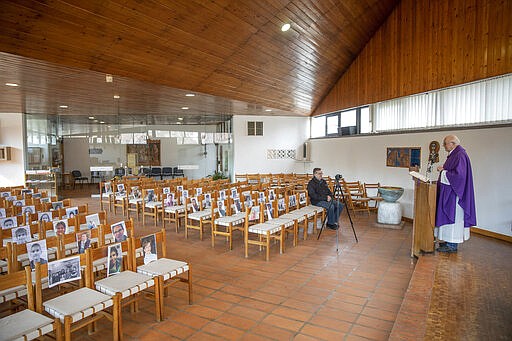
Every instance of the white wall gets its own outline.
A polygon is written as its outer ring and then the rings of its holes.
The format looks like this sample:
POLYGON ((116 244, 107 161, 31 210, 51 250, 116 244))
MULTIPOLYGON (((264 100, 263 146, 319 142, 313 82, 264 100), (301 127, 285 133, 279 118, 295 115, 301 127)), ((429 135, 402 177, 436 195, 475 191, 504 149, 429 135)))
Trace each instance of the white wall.
POLYGON ((253 173, 279 173, 294 172, 298 173, 311 172, 309 163, 298 162, 291 159, 267 159, 267 149, 297 149, 309 138, 309 117, 298 117, 254 116, 237 115, 233 117, 234 164, 234 174, 253 173), (247 121, 263 121, 263 136, 247 136, 247 121))
MULTIPOLYGON (((340 174, 348 181, 357 180, 364 182, 379 182, 383 185, 402 186, 405 190, 403 197, 399 200, 402 204, 405 217, 413 218, 413 182, 406 168, 386 167, 386 147, 421 147, 422 166, 420 171, 425 175, 429 152, 428 148, 430 141, 437 140, 441 143, 440 162, 435 167, 445 161, 447 154, 442 147, 442 140, 445 135, 452 133, 456 134, 461 140, 461 144, 467 151, 471 158, 475 188, 477 219, 477 227, 512 237, 512 183, 508 178, 512 169, 512 127, 500 127, 502 128, 474 129, 376 136, 359 136, 329 139, 312 140, 312 158, 314 165, 323 168, 325 174, 331 175, 340 174)), ((434 168, 433 176, 436 180, 438 173, 434 168)))
POLYGON ((0 145, 11 146, 11 161, 0 161, 0 186, 17 186, 25 184, 25 173, 24 150, 23 152, 24 145, 23 118, 23 114, 19 113, 0 113, 0 145))

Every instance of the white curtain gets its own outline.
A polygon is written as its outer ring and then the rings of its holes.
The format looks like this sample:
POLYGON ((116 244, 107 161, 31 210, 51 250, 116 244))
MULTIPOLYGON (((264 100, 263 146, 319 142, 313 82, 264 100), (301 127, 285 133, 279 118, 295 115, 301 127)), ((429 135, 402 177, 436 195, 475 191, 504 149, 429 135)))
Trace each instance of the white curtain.
POLYGON ((373 105, 374 125, 373 130, 377 132, 382 131, 429 128, 434 127, 481 124, 486 123, 504 123, 512 120, 512 75, 505 76, 424 94, 410 96, 378 103, 373 105))

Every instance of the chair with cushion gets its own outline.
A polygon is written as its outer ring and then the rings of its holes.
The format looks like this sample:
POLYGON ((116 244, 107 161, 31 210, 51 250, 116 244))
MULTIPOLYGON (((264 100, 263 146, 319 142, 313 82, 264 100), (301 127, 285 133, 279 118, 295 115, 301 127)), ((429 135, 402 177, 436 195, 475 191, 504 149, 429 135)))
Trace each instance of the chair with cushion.
POLYGON ((121 243, 123 251, 127 251, 127 257, 123 257, 123 264, 122 262, 123 271, 115 275, 97 279, 97 274, 93 272, 95 262, 105 259, 108 255, 108 246, 87 249, 86 253, 87 259, 87 277, 91 279, 96 290, 108 295, 113 296, 120 292, 121 296, 121 307, 126 305, 133 304, 133 311, 137 311, 137 302, 148 294, 152 294, 155 305, 155 317, 158 322, 161 318, 161 300, 158 282, 160 278, 138 273, 132 263, 133 259, 133 244, 129 238, 121 243), (155 289, 151 292, 147 292, 151 288, 155 289))
POLYGON ((172 178, 173 176, 173 168, 171 167, 164 167, 162 168, 161 179, 162 179, 167 176, 172 178))
POLYGON ((152 167, 150 176, 152 177, 159 178, 161 179, 162 173, 162 169, 159 167, 152 167))
POLYGON ((173 170, 173 177, 184 177, 184 171, 181 169, 177 167, 174 167, 173 170))
POLYGON ((45 316, 39 313, 35 312, 35 301, 32 283, 32 277, 30 267, 24 269, 10 274, 3 275, 0 284, 0 292, 4 293, 15 288, 24 288, 25 293, 27 300, 28 309, 20 311, 0 319, 0 340, 31 340, 42 336, 55 330, 56 324, 56 320, 45 316))
POLYGON ((121 168, 116 168, 114 171, 114 176, 121 177, 125 175, 125 171, 124 168, 119 167, 121 168))
MULTIPOLYGON (((155 233, 156 244, 158 253, 162 255, 156 260, 144 265, 137 266, 137 272, 146 275, 153 277, 159 277, 156 283, 159 285, 158 291, 164 295, 161 295, 161 320, 163 320, 165 309, 164 310, 163 296, 167 297, 168 286, 169 287, 177 282, 183 282, 188 284, 188 298, 189 304, 192 304, 192 282, 191 265, 187 262, 166 258, 166 243, 165 228, 155 233)), ((133 249, 140 248, 142 247, 140 238, 132 238, 132 242, 135 243, 133 249)), ((137 264, 137 258, 134 258, 133 264, 137 264)), ((136 257, 135 253, 131 253, 136 257)), ((142 262, 139 259, 139 264, 142 262)), ((140 258, 143 258, 142 254, 140 258)))
POLYGON ((81 172, 78 170, 74 170, 70 173, 73 177, 73 182, 74 180, 73 186, 74 188, 77 182, 79 182, 82 186, 85 180, 88 184, 89 182, 89 181, 88 177, 82 176, 81 172))
MULTIPOLYGON (((91 279, 86 277, 86 286, 45 301, 43 295, 41 279, 48 273, 48 264, 44 264, 36 263, 35 280, 36 311, 39 313, 45 312, 57 319, 57 334, 63 333, 65 341, 70 341, 72 332, 89 325, 90 331, 94 330, 96 321, 104 317, 112 321, 112 339, 116 341, 120 339, 121 332, 120 311, 120 304, 121 294, 108 295, 95 290, 91 279)), ((86 264, 86 254, 80 256, 80 264, 86 264)), ((58 340, 63 338, 58 336, 58 340)))

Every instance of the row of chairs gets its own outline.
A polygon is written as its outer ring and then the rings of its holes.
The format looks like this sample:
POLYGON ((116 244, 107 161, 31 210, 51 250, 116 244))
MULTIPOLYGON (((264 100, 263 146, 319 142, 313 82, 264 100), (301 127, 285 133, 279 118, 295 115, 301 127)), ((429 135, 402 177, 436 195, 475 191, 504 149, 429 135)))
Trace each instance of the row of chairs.
POLYGON ((359 181, 355 181, 349 182, 342 179, 343 189, 343 193, 346 199, 348 208, 354 212, 365 212, 369 215, 371 211, 377 211, 379 202, 383 200, 378 191, 379 186, 380 188, 380 183, 362 183, 359 181))
POLYGON ((135 250, 142 247, 140 239, 131 237, 120 243, 124 252, 123 261, 123 271, 113 276, 104 276, 98 265, 103 264, 103 270, 108 262, 109 246, 90 247, 84 254, 59 259, 59 264, 64 264, 59 271, 54 273, 52 264, 35 264, 35 277, 30 272, 30 267, 26 267, 23 271, 16 271, 2 278, 0 285, 0 296, 4 301, 21 298, 27 294, 28 309, 25 313, 12 315, 0 321, 0 326, 17 321, 21 323, 7 331, 0 328, 2 334, 9 333, 9 337, 26 335, 28 340, 33 336, 39 336, 54 330, 57 340, 70 340, 72 332, 88 325, 90 332, 94 330, 94 322, 105 316, 113 322, 113 340, 122 339, 122 306, 132 305, 135 311, 137 301, 149 295, 154 302, 156 322, 164 319, 163 299, 171 285, 177 282, 188 283, 189 303, 192 304, 192 287, 191 268, 189 263, 167 258, 165 230, 161 230, 154 234, 160 257, 151 263, 142 265, 142 255, 138 256, 135 250), (42 289, 49 287, 48 283, 61 280, 60 276, 70 275, 76 280, 75 286, 58 291, 59 296, 52 298, 48 297, 56 291, 42 289), (34 325, 32 320, 44 321, 44 325, 34 325), (22 317, 30 317, 31 321, 23 321, 22 317), (79 276, 79 272, 83 272, 84 276, 79 276), (51 318, 44 317, 49 314, 51 318), (9 281, 3 280, 9 277, 9 281))
POLYGON ((148 168, 144 167, 140 169, 139 174, 143 174, 148 177, 156 178, 160 178, 161 180, 165 177, 176 178, 180 177, 184 177, 184 171, 178 167, 154 167, 148 168))

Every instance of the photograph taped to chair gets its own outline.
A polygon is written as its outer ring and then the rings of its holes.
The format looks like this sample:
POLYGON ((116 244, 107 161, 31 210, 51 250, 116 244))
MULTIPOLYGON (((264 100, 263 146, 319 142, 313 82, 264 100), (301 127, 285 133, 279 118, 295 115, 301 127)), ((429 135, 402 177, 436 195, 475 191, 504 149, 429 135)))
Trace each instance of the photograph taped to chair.
POLYGON ((242 210, 240 199, 241 198, 235 198, 233 202, 235 210, 235 214, 237 214, 241 212, 242 210))
POLYGON ((146 203, 154 202, 156 200, 155 196, 155 192, 154 189, 147 189, 146 192, 146 197, 144 199, 146 203))
POLYGON ((163 188, 162 189, 162 193, 165 195, 169 194, 171 191, 170 187, 165 187, 163 188))
POLYGON ((219 200, 223 200, 222 201, 226 199, 226 191, 224 190, 220 190, 219 193, 219 200))
POLYGON ((81 254, 85 253, 85 250, 91 247, 91 232, 86 230, 87 231, 83 231, 76 234, 77 245, 78 249, 78 253, 81 254))
POLYGON ((35 206, 31 205, 32 206, 23 206, 22 209, 22 214, 24 215, 28 214, 32 214, 36 212, 35 206))
POLYGON ((271 203, 266 203, 265 206, 265 212, 267 216, 268 220, 272 220, 273 218, 273 208, 271 203))
POLYGON ((4 218, 6 216, 6 212, 5 208, 0 208, 0 218, 4 218))
POLYGON ((12 233, 12 240, 17 244, 25 244, 32 241, 32 239, 29 226, 22 226, 14 228, 11 229, 12 233))
POLYGON ((111 225, 111 230, 114 237, 114 241, 117 242, 121 242, 126 240, 128 236, 127 231, 126 225, 125 221, 122 221, 111 225))
POLYGON ((289 207, 292 208, 297 206, 296 195, 290 195, 289 198, 289 207))
POLYGON ((252 206, 249 215, 249 220, 252 221, 259 219, 260 211, 260 206, 252 206))
POLYGON ((0 197, 5 197, 3 198, 11 196, 11 192, 7 191, 3 191, 5 192, 0 192, 0 197))
POLYGON ((17 197, 15 196, 10 195, 12 196, 5 197, 5 201, 6 200, 10 202, 15 202, 13 201, 17 200, 17 197))
POLYGON ((245 207, 248 208, 254 207, 253 206, 254 204, 252 198, 248 197, 250 198, 246 199, 245 203, 245 207))
POLYGON ((182 192, 184 188, 183 185, 178 185, 176 188, 176 189, 178 192, 182 192))
POLYGON ((71 219, 75 217, 79 212, 78 207, 68 207, 70 208, 66 208, 66 215, 68 219, 71 219))
POLYGON ((238 198, 238 193, 237 188, 232 188, 230 189, 231 193, 231 198, 233 199, 238 198))
POLYGON ((107 276, 109 276, 117 274, 121 272, 122 270, 122 262, 123 258, 122 253, 122 245, 123 244, 119 243, 108 247, 107 266, 107 276))
POLYGON ((42 198, 42 194, 40 193, 33 193, 32 196, 33 199, 38 199, 42 198))
POLYGON ((142 195, 141 191, 139 187, 140 186, 135 186, 131 187, 131 190, 129 195, 129 199, 135 200, 140 199, 141 199, 142 195))
POLYGON ((121 196, 125 196, 126 194, 126 192, 125 185, 122 183, 118 184, 117 185, 117 191, 116 195, 121 196))
POLYGON ((67 234, 71 232, 73 232, 68 225, 68 220, 66 219, 60 219, 62 220, 57 220, 53 221, 53 228, 56 236, 60 235, 67 234))
POLYGON ((52 212, 50 211, 46 211, 48 212, 38 212, 38 221, 41 222, 47 222, 52 220, 52 212))
POLYGON ((3 229, 10 229, 18 226, 16 217, 3 217, 5 218, 0 218, 0 225, 2 228, 3 229))
POLYGON ((142 237, 141 238, 141 245, 143 250, 144 258, 144 264, 146 265, 158 259, 157 252, 156 236, 157 235, 154 234, 142 237))
POLYGON ((48 257, 46 241, 47 240, 43 239, 37 241, 26 243, 26 247, 30 265, 31 269, 34 270, 35 268, 35 263, 46 264, 48 261, 48 257))
POLYGON ((52 208, 53 210, 57 210, 61 208, 63 208, 63 202, 61 201, 55 201, 57 202, 52 202, 52 208))
POLYGON ((306 193, 304 192, 300 192, 299 195, 299 204, 301 204, 302 205, 307 203, 306 193))
POLYGON ((175 198, 175 194, 173 193, 168 193, 164 199, 164 202, 163 200, 164 207, 172 207, 176 205, 175 198))
POLYGON ((187 190, 182 190, 181 195, 181 203, 184 204, 186 203, 186 200, 189 196, 189 191, 187 190))
POLYGON ((284 198, 280 198, 279 200, 278 198, 278 210, 279 212, 287 210, 286 209, 285 204, 285 200, 284 198))
POLYGON ((104 193, 107 194, 111 194, 112 192, 112 186, 111 182, 106 182, 104 185, 104 193))
POLYGON ((46 198, 41 198, 40 201, 40 203, 49 203, 51 202, 51 198, 49 197, 44 197, 46 198))
POLYGON ((66 258, 53 261, 48 263, 48 283, 49 288, 64 283, 81 279, 80 262, 80 256, 74 256, 66 258))
POLYGON ((266 200, 265 197, 265 192, 259 192, 258 195, 258 203, 262 203, 264 204, 266 200))
POLYGON ((87 215, 85 219, 86 220, 87 228, 90 229, 96 228, 101 224, 98 212, 93 214, 87 215))
POLYGON ((196 188, 195 193, 196 196, 200 196, 202 193, 203 192, 201 187, 197 187, 199 188, 196 188))
POLYGON ((219 200, 217 203, 218 210, 219 216, 219 217, 223 217, 226 216, 226 208, 223 200, 219 200))
POLYGON ((205 193, 204 196, 203 204, 203 208, 210 208, 211 206, 211 193, 205 193))
POLYGON ((191 198, 190 199, 190 204, 191 202, 193 212, 197 212, 200 211, 200 208, 197 197, 193 197, 191 198))
POLYGON ((269 196, 269 201, 271 201, 271 202, 275 200, 275 193, 274 189, 270 189, 269 191, 268 198, 269 196))
POLYGON ((21 189, 21 194, 24 199, 25 197, 25 195, 29 194, 33 194, 33 190, 31 189, 21 189))
POLYGON ((13 206, 18 206, 22 207, 25 206, 25 199, 22 199, 18 200, 14 200, 13 202, 13 206))

